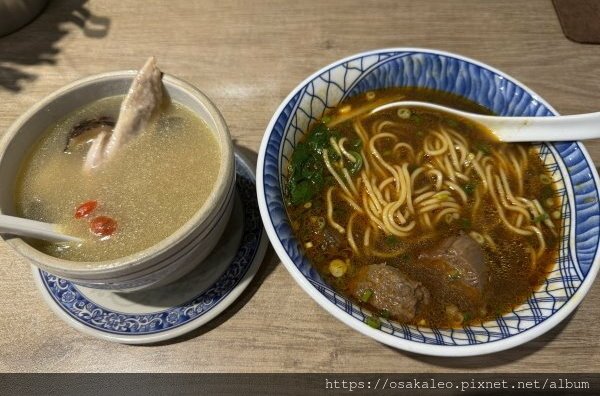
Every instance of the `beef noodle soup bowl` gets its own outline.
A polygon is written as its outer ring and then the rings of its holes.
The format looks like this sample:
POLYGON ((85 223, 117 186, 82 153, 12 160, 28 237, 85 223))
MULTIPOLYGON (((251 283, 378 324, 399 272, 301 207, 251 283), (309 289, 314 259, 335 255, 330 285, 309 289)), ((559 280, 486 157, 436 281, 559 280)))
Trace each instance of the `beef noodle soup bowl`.
POLYGON ((65 231, 83 239, 83 243, 53 243, 9 237, 6 242, 40 268, 85 286, 124 291, 133 291, 156 286, 175 280, 202 262, 219 240, 231 215, 234 199, 234 153, 227 126, 219 112, 206 96, 187 83, 168 75, 161 77, 164 90, 162 104, 141 134, 122 148, 112 160, 87 174, 83 166, 90 136, 95 130, 110 127, 131 84, 135 71, 105 73, 78 81, 48 96, 15 122, 4 138, 0 158, 0 178, 3 188, 0 194, 1 213, 60 224, 65 231))
POLYGON ((519 116, 551 116, 556 112, 520 82, 490 67, 457 55, 428 50, 394 49, 356 55, 328 66, 301 83, 280 106, 267 129, 259 157, 259 201, 270 239, 286 267, 305 291, 334 316, 359 331, 389 345, 424 354, 456 356, 484 354, 516 346, 545 332, 574 310, 597 274, 598 224, 582 220, 598 216, 597 174, 583 146, 577 142, 521 144, 501 144, 484 127, 444 113, 389 103, 405 99, 436 103, 472 112, 519 116))

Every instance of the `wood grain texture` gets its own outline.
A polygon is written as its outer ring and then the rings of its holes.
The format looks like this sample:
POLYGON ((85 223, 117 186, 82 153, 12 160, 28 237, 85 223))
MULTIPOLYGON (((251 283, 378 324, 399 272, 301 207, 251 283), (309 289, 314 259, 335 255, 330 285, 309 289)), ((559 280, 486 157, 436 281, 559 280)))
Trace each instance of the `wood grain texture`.
MULTIPOLYGON (((429 47, 455 52, 489 63, 527 84, 562 113, 600 111, 600 46, 575 44, 564 37, 550 0, 449 1, 445 0, 413 1, 234 1, 80 1, 53 0, 41 16, 20 31, 0 39, 0 135, 30 106, 57 88, 87 75, 110 70, 137 68, 150 53, 158 57, 162 69, 184 79, 206 92, 223 112, 237 145, 256 153, 268 121, 283 98, 305 77, 330 62, 360 51, 393 46, 429 47)), ((594 325, 600 317, 600 287, 595 285, 575 313, 550 332, 518 348, 487 356, 468 358, 431 358, 394 350, 357 333, 326 313, 296 285, 271 248, 250 288, 225 313, 202 328, 175 341, 153 346, 129 346, 109 343, 78 333, 55 316, 42 300, 34 286, 28 264, 0 242, 0 372, 298 372, 438 372, 461 371, 506 372, 598 371, 600 367, 600 342, 594 325)), ((600 141, 586 143, 593 159, 600 162, 600 141)))

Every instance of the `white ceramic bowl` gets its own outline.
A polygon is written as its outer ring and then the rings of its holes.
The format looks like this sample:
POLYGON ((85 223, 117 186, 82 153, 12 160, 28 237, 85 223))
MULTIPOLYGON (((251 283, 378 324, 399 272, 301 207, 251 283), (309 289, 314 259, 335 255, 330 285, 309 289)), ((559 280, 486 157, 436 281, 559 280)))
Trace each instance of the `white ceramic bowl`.
POLYGON ((417 326, 409 326, 383 320, 380 330, 366 324, 370 313, 338 293, 326 284, 305 257, 291 230, 283 201, 281 185, 286 176, 287 164, 293 149, 306 132, 311 122, 320 118, 327 108, 335 107, 344 98, 375 89, 406 86, 427 87, 455 93, 468 98, 502 115, 550 116, 558 114, 549 104, 517 80, 483 63, 458 55, 434 50, 410 48, 392 48, 357 54, 328 65, 299 84, 280 105, 268 126, 260 149, 257 170, 257 194, 262 217, 269 237, 280 258, 298 284, 317 302, 335 317, 360 332, 390 346, 422 354, 445 356, 463 356, 490 353, 517 346, 546 332, 572 312, 590 288, 600 265, 599 256, 600 216, 597 172, 582 144, 578 142, 544 143, 534 145, 545 165, 552 174, 562 200, 563 232, 561 238, 558 258, 553 264, 546 280, 527 301, 501 317, 476 325, 452 329, 433 329, 417 326))
MULTIPOLYGON (((84 286, 128 292, 158 286, 175 280, 194 268, 211 252, 221 236, 232 212, 235 190, 234 150, 228 129, 224 120, 215 105, 201 92, 186 82, 165 74, 162 79, 166 90, 172 100, 186 106, 207 123, 215 135, 221 150, 221 161, 215 185, 206 202, 186 223, 170 236, 150 248, 119 259, 99 262, 73 262, 52 257, 33 248, 22 239, 15 237, 5 237, 6 241, 17 251, 43 270, 67 279, 84 286)), ((84 105, 105 97, 126 94, 136 71, 118 71, 92 76, 75 82, 49 95, 26 112, 9 128, 0 145, 0 213, 15 215, 14 192, 16 173, 29 149, 46 130, 49 125, 84 105)), ((162 191, 158 194, 170 194, 162 191)))

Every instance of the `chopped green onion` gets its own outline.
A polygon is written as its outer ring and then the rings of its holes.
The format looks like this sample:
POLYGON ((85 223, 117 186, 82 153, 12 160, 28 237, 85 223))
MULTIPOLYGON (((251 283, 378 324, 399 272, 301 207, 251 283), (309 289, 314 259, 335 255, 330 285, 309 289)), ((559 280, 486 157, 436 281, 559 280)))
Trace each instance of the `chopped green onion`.
POLYGON ((448 192, 444 191, 440 192, 439 192, 433 195, 433 198, 435 198, 441 201, 444 201, 450 198, 450 194, 448 192))
POLYGON ((469 322, 472 318, 472 316, 470 312, 465 312, 463 315, 463 321, 464 323, 469 322))
POLYGON ((461 274, 458 270, 454 270, 449 274, 449 278, 452 280, 457 280, 461 278, 461 274))
POLYGON ((327 124, 331 121, 331 117, 329 116, 324 116, 321 118, 321 122, 325 124, 327 124))
POLYGON ((367 303, 374 293, 372 289, 365 289, 362 294, 360 298, 361 301, 367 303))
POLYGON ((379 319, 375 317, 369 316, 368 316, 365 323, 371 327, 376 329, 380 329, 381 325, 381 323, 379 319))
POLYGON ((383 309, 380 313, 380 317, 381 317, 385 319, 389 319, 390 317, 390 313, 387 309, 383 309))
POLYGON ((330 262, 329 266, 329 270, 332 275, 337 278, 339 278, 346 274, 348 268, 348 264, 342 260, 340 259, 335 259, 330 262))
POLYGON ((542 173, 539 177, 541 182, 544 184, 551 184, 552 182, 552 181, 551 177, 547 175, 542 173))
POLYGON ((547 213, 542 213, 534 218, 534 222, 538 223, 547 220, 549 217, 547 213))
POLYGON ((318 226, 320 230, 324 229, 326 225, 326 222, 324 218, 322 217, 318 217, 317 222, 318 226))
POLYGON ((320 216, 310 216, 309 219, 312 225, 316 224, 319 230, 320 230, 324 229, 326 225, 326 221, 324 217, 320 216))
POLYGON ((465 167, 470 167, 472 164, 473 159, 474 161, 475 156, 474 154, 470 152, 467 156, 463 164, 465 167))
POLYGON ((474 240, 481 245, 485 244, 485 240, 484 238, 479 232, 471 231, 469 234, 470 237, 474 240))
POLYGON ((411 114, 411 110, 407 108, 399 108, 397 112, 398 117, 402 119, 406 119, 410 118, 411 114))

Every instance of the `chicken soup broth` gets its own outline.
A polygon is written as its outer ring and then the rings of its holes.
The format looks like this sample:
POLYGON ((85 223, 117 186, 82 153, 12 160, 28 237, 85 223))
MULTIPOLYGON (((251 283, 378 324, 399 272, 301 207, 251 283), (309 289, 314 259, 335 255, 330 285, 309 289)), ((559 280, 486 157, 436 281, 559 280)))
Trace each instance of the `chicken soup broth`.
POLYGON ((110 161, 91 171, 84 171, 83 164, 90 144, 98 130, 110 129, 118 115, 123 95, 103 99, 82 107, 48 129, 24 162, 17 181, 15 202, 18 216, 61 225, 64 232, 83 239, 82 243, 55 243, 39 241, 29 241, 35 248, 58 258, 76 261, 99 261, 115 259, 146 249, 172 234, 195 214, 206 201, 215 184, 221 161, 220 147, 208 125, 184 106, 176 103, 165 103, 140 135, 123 147, 110 161))

